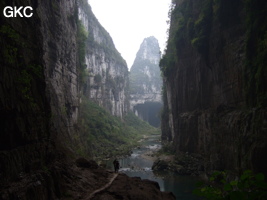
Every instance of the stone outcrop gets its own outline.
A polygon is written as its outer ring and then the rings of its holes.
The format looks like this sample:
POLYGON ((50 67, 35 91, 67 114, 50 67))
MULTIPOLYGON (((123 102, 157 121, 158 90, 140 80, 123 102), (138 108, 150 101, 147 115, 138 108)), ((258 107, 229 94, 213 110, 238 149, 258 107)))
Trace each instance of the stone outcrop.
MULTIPOLYGON (((74 15, 77 8, 75 0, 62 2, 42 1, 32 3, 33 13, 33 17, 29 18, 5 18, 1 16, 1 78, 1 96, 0 94, 1 101, 0 106, 1 114, 0 155, 1 181, 11 181, 26 173, 39 169, 47 165, 55 159, 58 155, 55 149, 70 140, 73 127, 77 120, 78 104, 78 93, 76 59, 77 50, 76 41, 76 21, 74 15)), ((1 8, 12 3, 9 1, 1 1, 1 8)), ((17 6, 25 5, 25 1, 16 1, 17 6)))
POLYGON ((64 137, 70 137, 73 133, 73 126, 77 123, 79 102, 80 99, 79 94, 78 70, 77 65, 78 60, 77 56, 78 50, 76 39, 77 35, 77 20, 75 14, 77 10, 77 5, 76 1, 70 1, 62 3, 52 2, 40 2, 36 10, 36 14, 40 19, 40 26, 37 26, 40 32, 42 40, 40 47, 42 50, 42 64, 44 67, 44 73, 46 85, 46 94, 51 110, 50 129, 58 133, 60 132, 64 137))
POLYGON ((12 184, 8 189, 1 187, 0 190, 0 198, 4 200, 15 199, 21 198, 22 199, 41 199, 45 200, 60 199, 64 200, 71 199, 76 200, 81 199, 85 200, 90 199, 94 200, 99 199, 116 199, 120 198, 132 200, 143 199, 154 200, 152 199, 165 200, 174 200, 175 198, 173 194, 169 192, 161 192, 158 183, 150 180, 142 180, 136 177, 131 178, 123 174, 116 174, 111 171, 108 171, 100 167, 95 167, 96 163, 84 159, 80 159, 75 163, 71 162, 57 163, 51 167, 47 166, 46 170, 40 170, 30 174, 24 174, 20 176, 20 180, 12 184), (114 181, 110 180, 115 176, 116 177, 114 181))
POLYGON ((168 192, 160 192, 158 183, 150 180, 145 179, 143 180, 142 181, 140 177, 134 177, 130 178, 124 174, 119 174, 110 187, 100 193, 97 194, 93 199, 97 200, 98 199, 107 199, 114 200, 119 199, 140 200, 144 199, 151 200, 172 200, 176 199, 174 195, 172 193, 168 192))
MULTIPOLYGON (((250 169, 267 173, 266 158, 267 149, 266 130, 266 105, 259 100, 266 94, 266 87, 263 86, 266 81, 266 74, 261 77, 254 76, 255 71, 260 70, 261 67, 254 66, 254 71, 249 69, 254 65, 250 63, 256 56, 252 52, 258 51, 257 40, 254 36, 254 32, 260 35, 259 29, 266 26, 264 21, 260 21, 261 24, 254 28, 252 32, 247 21, 256 20, 257 16, 252 17, 248 15, 261 7, 266 7, 266 3, 262 4, 257 3, 250 5, 240 1, 225 4, 220 1, 186 1, 176 0, 172 8, 170 34, 167 49, 160 64, 164 79, 164 110, 162 114, 162 140, 172 141, 176 153, 200 154, 205 161, 205 170, 232 170, 238 172, 245 169, 250 169), (258 84, 254 85, 251 81, 251 75, 258 84), (254 103, 249 103, 252 98, 254 103)), ((266 61, 262 60, 258 61, 258 66, 266 61)), ((263 16, 258 16, 261 20, 263 16)))
POLYGON ((159 65, 160 55, 160 50, 158 42, 155 37, 151 36, 152 37, 145 38, 140 47, 139 51, 137 52, 135 60, 132 67, 131 67, 129 79, 130 79, 130 107, 133 112, 142 119, 149 122, 150 124, 155 126, 159 126, 159 121, 157 115, 162 105, 161 91, 162 87, 162 81, 160 73, 159 65))
POLYGON ((201 176, 206 173, 204 171, 204 166, 205 162, 203 158, 198 155, 190 154, 186 153, 177 156, 177 155, 172 159, 162 158, 158 158, 153 164, 152 169, 154 173, 159 173, 162 171, 174 172, 177 174, 182 175, 201 176))
POLYGON ((88 33, 88 38, 86 42, 86 51, 85 60, 87 75, 86 82, 84 86, 83 91, 86 97, 96 102, 101 106, 105 108, 113 115, 120 117, 124 116, 128 112, 129 108, 129 104, 128 91, 128 70, 127 65, 125 61, 120 54, 116 49, 112 40, 109 34, 100 24, 92 12, 90 6, 86 3, 81 2, 79 9, 79 18, 88 33))
MULTIPOLYGON (((92 98, 101 98, 100 104, 104 106, 115 115, 120 116, 128 110, 125 104, 126 99, 123 91, 127 85, 127 68, 120 56, 109 49, 105 52, 102 48, 88 45, 87 51, 92 50, 91 54, 87 56, 88 73, 92 76, 101 75, 101 80, 110 86, 100 85, 101 90, 87 88, 96 86, 95 81, 87 87, 80 84, 81 73, 77 63, 79 63, 77 38, 79 14, 81 18, 83 7, 79 7, 77 0, 60 1, 24 1, 20 0, 16 1, 5 0, 0 2, 0 8, 10 5, 17 6, 32 6, 34 15, 30 18, 6 18, 1 14, 0 21, 0 57, 0 110, 1 114, 0 127, 0 199, 68 199, 70 194, 76 200, 90 190, 94 190, 100 184, 99 179, 103 180, 108 172, 102 170, 95 174, 89 171, 85 174, 74 165, 72 160, 76 156, 73 149, 73 141, 77 135, 77 122, 79 114, 80 97, 83 92, 92 98), (93 91, 101 91, 102 96, 95 96, 93 91), (118 83, 118 89, 114 87, 118 83), (108 52, 112 56, 107 56, 108 52), (106 106, 110 102, 110 107, 106 106), (97 178, 92 180, 92 176, 97 178), (106 63, 101 65, 102 61, 106 63), (99 174, 103 175, 101 179, 99 174)), ((96 43, 100 46, 107 43, 100 41, 112 42, 108 36, 104 37, 97 33, 102 28, 97 22, 90 28, 91 22, 88 28, 89 35, 95 30, 96 43)), ((94 19, 92 15, 89 19, 94 19)))

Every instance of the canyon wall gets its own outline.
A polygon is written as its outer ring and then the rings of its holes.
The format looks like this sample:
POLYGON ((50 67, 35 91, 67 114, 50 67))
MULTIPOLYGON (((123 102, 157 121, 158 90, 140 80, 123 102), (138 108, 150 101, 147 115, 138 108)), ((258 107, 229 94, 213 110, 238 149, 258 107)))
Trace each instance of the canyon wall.
POLYGON ((131 68, 129 77, 130 81, 130 109, 138 116, 142 119, 149 122, 152 125, 158 127, 160 119, 159 121, 158 115, 162 106, 162 99, 161 95, 162 85, 162 79, 160 73, 159 63, 160 57, 160 48, 157 40, 154 36, 150 36, 152 37, 145 38, 140 46, 133 64, 131 68))
POLYGON ((266 61, 266 26, 266 17, 259 10, 263 11, 267 4, 259 1, 238 1, 230 2, 206 0, 175 0, 172 5, 170 13, 171 21, 167 48, 160 63, 164 84, 164 109, 162 115, 162 139, 172 142, 176 153, 200 154, 205 161, 205 170, 231 170, 237 172, 247 169, 251 169, 267 173, 266 156, 267 151, 266 132, 267 128, 266 113, 266 61))
POLYGON ((125 91, 128 86, 128 73, 126 63, 117 52, 109 35, 97 21, 86 1, 69 0, 65 1, 7 1, 0 1, 1 14, 0 23, 0 42, 1 46, 0 53, 0 110, 1 114, 0 127, 0 161, 1 199, 14 199, 20 193, 26 199, 54 199, 62 197, 64 174, 68 168, 51 166, 63 162, 74 157, 77 145, 81 139, 77 125, 81 100, 83 94, 99 103, 114 115, 121 117, 128 111, 128 104, 125 91), (2 8, 14 5, 18 7, 23 6, 32 6, 34 15, 30 18, 21 17, 13 18, 7 18, 3 16, 2 8), (80 58, 81 43, 79 43, 79 19, 82 20, 88 32, 85 58, 80 58), (81 67, 83 59, 87 61, 85 70, 81 67), (21 182, 14 186, 9 185, 13 181, 21 182), (3 186, 11 188, 5 190, 3 186))
POLYGON ((112 39, 109 34, 100 24, 94 15, 89 5, 81 0, 79 7, 79 18, 88 34, 88 38, 86 41, 86 45, 85 62, 87 75, 83 90, 84 95, 108 110, 111 114, 122 118, 127 113, 129 109, 128 84, 129 85, 127 64, 115 47, 112 39))
POLYGON ((51 163, 66 157, 63 152, 69 152, 72 136, 78 116, 79 94, 78 78, 76 65, 77 59, 77 45, 76 41, 77 23, 75 16, 77 5, 75 0, 68 1, 1 1, 1 8, 8 6, 32 6, 34 15, 30 18, 21 17, 13 18, 5 18, 2 14, 0 20, 1 47, 0 54, 1 58, 0 87, 0 109, 1 113, 0 132, 0 163, 1 199, 9 199, 20 198, 15 195, 23 188, 25 199, 56 199, 55 195, 60 195, 60 173, 56 168, 48 174, 39 170, 48 169, 51 163), (13 181, 22 181, 10 189, 2 190, 4 186, 13 181))
MULTIPOLYGON (((1 176, 13 178, 19 174, 32 169, 40 167, 50 160, 41 160, 43 157, 49 158, 48 154, 52 154, 54 145, 51 140, 55 142, 60 138, 64 137, 67 141, 71 136, 72 129, 77 120, 78 104, 78 91, 76 61, 77 48, 76 43, 76 23, 74 14, 77 7, 75 1, 60 2, 42 1, 32 2, 33 12, 33 18, 7 18, 1 17, 1 92, 1 130, 1 167, 6 166, 1 171, 1 176)), ((11 5, 13 2, 3 1, 1 7, 11 5)), ((18 0, 17 4, 21 6, 26 6, 26 2, 18 0)))

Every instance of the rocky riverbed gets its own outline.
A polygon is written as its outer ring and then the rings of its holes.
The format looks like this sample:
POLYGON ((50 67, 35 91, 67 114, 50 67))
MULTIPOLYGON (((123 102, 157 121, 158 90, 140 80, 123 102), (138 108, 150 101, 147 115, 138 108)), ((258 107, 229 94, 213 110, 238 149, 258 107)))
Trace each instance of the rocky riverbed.
POLYGON ((169 192, 161 192, 158 183, 150 180, 142 180, 139 178, 131 178, 122 173, 116 174, 112 171, 99 167, 96 162, 81 158, 73 162, 58 162, 54 165, 50 166, 33 174, 22 174, 19 180, 5 185, 1 185, 0 192, 0 199, 4 200, 17 199, 55 199, 70 200, 68 199, 77 200, 87 200, 91 199, 94 200, 107 199, 111 200, 115 199, 136 200, 141 200, 145 199, 150 200, 174 200, 175 198, 173 194, 169 192), (46 184, 50 182, 52 184, 46 184))
POLYGON ((205 174, 204 171, 204 162, 202 157, 198 155, 190 154, 187 153, 174 156, 175 155, 168 153, 170 152, 159 151, 160 149, 161 148, 155 145, 155 148, 151 148, 147 151, 142 154, 141 155, 142 158, 153 161, 152 169, 155 173, 164 171, 173 172, 179 175, 203 176, 205 174))
POLYGON ((177 156, 171 155, 164 155, 154 156, 154 162, 152 168, 155 172, 160 171, 169 171, 174 172, 180 175, 185 175, 202 176, 205 174, 204 171, 204 164, 203 159, 199 156, 197 155, 181 154, 177 156))
MULTIPOLYGON (((161 145, 160 136, 156 135, 152 135, 144 138, 140 143, 139 147, 132 150, 131 155, 119 159, 121 168, 120 168, 119 172, 127 175, 131 177, 139 177, 142 179, 147 179, 155 181, 159 184, 161 191, 165 191, 172 192, 176 197, 176 199, 191 200, 199 200, 199 197, 192 194, 192 193, 196 186, 196 184, 199 180, 199 176, 191 176, 194 174, 189 172, 190 170, 193 172, 193 167, 189 168, 188 167, 188 171, 177 173, 179 169, 177 165, 177 158, 169 152, 164 152, 161 145), (160 167, 157 169, 153 170, 154 166, 160 167)), ((108 169, 113 169, 112 160, 110 160, 105 163, 108 169)), ((180 160, 185 162, 190 159, 190 155, 180 160)))

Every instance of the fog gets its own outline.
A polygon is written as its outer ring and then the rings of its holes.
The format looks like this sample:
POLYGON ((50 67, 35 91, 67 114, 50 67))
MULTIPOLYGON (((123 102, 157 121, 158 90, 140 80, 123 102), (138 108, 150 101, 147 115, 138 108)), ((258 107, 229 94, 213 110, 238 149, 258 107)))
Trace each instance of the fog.
POLYGON ((168 25, 166 21, 168 20, 168 14, 169 6, 172 0, 103 0, 87 0, 91 6, 94 13, 101 24, 110 34, 114 42, 117 49, 121 54, 128 64, 129 69, 132 65, 135 57, 140 45, 144 38, 151 36, 154 36, 158 39, 162 53, 165 48, 167 37, 167 33, 168 25))

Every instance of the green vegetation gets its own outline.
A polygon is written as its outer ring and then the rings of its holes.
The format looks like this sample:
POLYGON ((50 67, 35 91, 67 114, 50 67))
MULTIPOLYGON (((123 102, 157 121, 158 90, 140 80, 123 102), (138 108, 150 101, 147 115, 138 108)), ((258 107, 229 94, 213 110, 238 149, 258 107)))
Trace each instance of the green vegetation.
POLYGON ((91 25, 89 28, 88 33, 89 31, 88 40, 88 47, 91 47, 87 49, 90 53, 91 49, 100 49, 104 51, 108 57, 112 58, 117 63, 125 66, 126 64, 125 60, 122 57, 115 47, 114 43, 109 34, 101 25, 98 21, 97 19, 92 12, 91 8, 87 1, 88 0, 79 0, 80 7, 83 8, 84 12, 88 15, 88 17, 90 20, 91 25), (93 33, 94 25, 97 26, 99 36, 103 38, 104 39, 100 42, 96 41, 91 33, 93 33))
POLYGON ((129 79, 130 85, 129 83, 130 87, 130 94, 144 94, 145 92, 143 86, 144 85, 146 85, 149 81, 148 77, 144 74, 136 74, 130 73, 129 79))
POLYGON ((168 106, 167 97, 166 85, 163 85, 162 88, 162 92, 163 106, 161 112, 161 123, 162 139, 164 141, 170 141, 173 139, 168 137, 172 136, 171 135, 170 131, 171 132, 169 124, 169 110, 168 106))
POLYGON ((17 80, 19 90, 22 95, 23 99, 27 100, 30 102, 31 106, 36 106, 36 104, 31 92, 32 83, 35 78, 43 79, 42 78, 42 72, 43 68, 39 65, 28 65, 30 66, 26 66, 21 72, 20 75, 17 80))
MULTIPOLYGON (((161 60, 160 61, 160 67, 163 74, 163 75, 167 76, 173 74, 173 70, 175 70, 175 66, 179 58, 182 54, 185 46, 193 37, 195 33, 194 28, 194 21, 192 15, 192 9, 190 9, 192 5, 192 2, 187 0, 188 1, 183 1, 179 6, 177 1, 173 0, 170 8, 169 15, 171 23, 170 24, 169 36, 167 44, 167 48, 166 48, 161 60)), ((197 38, 193 41, 196 42, 197 38)))
MULTIPOLYGON (((215 42, 214 46, 223 49, 222 52, 226 53, 231 47, 227 44, 231 43, 224 34, 233 33, 233 37, 237 37, 246 47, 245 62, 243 67, 243 59, 242 50, 238 52, 233 51, 232 56, 236 56, 238 62, 237 69, 243 71, 243 80, 239 80, 241 83, 239 88, 244 89, 246 104, 241 108, 249 112, 250 108, 266 108, 267 104, 267 86, 266 82, 267 78, 267 15, 265 15, 267 8, 266 1, 256 0, 247 0, 243 1, 239 0, 234 1, 214 0, 208 0, 198 1, 190 0, 180 1, 174 0, 171 12, 171 23, 167 48, 160 62, 161 71, 169 83, 173 83, 177 74, 176 70, 180 58, 184 60, 179 72, 185 70, 188 57, 195 54, 193 46, 202 57, 206 58, 206 55, 210 55, 208 46, 210 41, 215 42), (218 39, 210 38, 212 28, 214 28, 214 33, 218 33, 218 39), (246 33, 234 26, 246 26, 246 33), (187 51, 186 59, 183 56, 183 51, 187 51), (223 34, 219 34, 218 30, 222 32, 223 34), (246 38, 243 42, 244 35, 246 38), (238 67, 242 66, 242 70, 238 67), (246 18, 241 17, 246 15, 246 18)), ((206 195, 211 195, 209 199, 237 199, 233 195, 241 195, 238 191, 245 192, 242 188, 242 178, 238 182, 238 187, 232 185, 232 190, 223 191, 224 185, 221 191, 214 186, 201 189, 209 193, 206 195), (210 192, 217 194, 214 198, 210 192)), ((251 141, 260 141, 264 134, 264 130, 262 122, 263 116, 258 116, 253 119, 249 129, 253 134, 251 141)), ((168 119, 168 108, 164 107, 162 114, 162 122, 168 119)), ((162 132, 167 135, 169 130, 168 123, 162 123, 162 132)), ((163 99, 166 103, 166 93, 164 90, 163 99)), ((254 175, 250 175, 251 180, 257 179, 254 175)), ((239 136, 243 137, 246 132, 245 132, 239 136)), ((213 33, 212 37, 217 37, 213 33)), ((223 65, 228 62, 222 62, 223 65)), ((241 158, 246 161, 247 158, 241 158)), ((247 198, 238 198, 242 200, 247 198)), ((216 62, 220 62, 219 58, 216 62)), ((210 61, 215 59, 213 57, 210 61)), ((220 70, 223 70, 223 66, 220 70)))
MULTIPOLYGON (((15 30, 11 26, 7 25, 2 25, 0 28, 0 33, 2 38, 4 42, 9 42, 6 44, 3 43, 4 48, 2 48, 3 58, 3 65, 9 69, 16 69, 18 74, 14 82, 17 86, 16 87, 16 94, 18 94, 22 100, 26 101, 31 108, 36 108, 37 106, 36 100, 33 97, 33 92, 36 82, 34 81, 43 80, 43 70, 42 66, 34 62, 28 63, 30 64, 25 64, 24 56, 25 52, 29 53, 28 52, 30 48, 28 44, 26 44, 24 38, 15 30)), ((4 77, 7 77, 7 74, 4 74, 4 77)), ((4 82, 7 84, 9 82, 4 82)))
POLYGON ((253 174, 251 170, 247 170, 237 179, 230 181, 229 176, 226 172, 215 172, 209 179, 208 183, 204 184, 200 183, 199 187, 193 192, 199 196, 205 197, 205 199, 212 200, 263 200, 267 199, 267 183, 263 174, 259 173, 260 174, 253 174))
POLYGON ((214 0, 207 0, 201 1, 200 5, 200 11, 197 16, 193 12, 192 5, 192 1, 187 0, 178 5, 174 0, 170 12, 171 22, 168 41, 166 50, 160 62, 160 66, 162 71, 164 75, 168 75, 172 74, 176 63, 180 56, 182 56, 183 51, 186 44, 190 44, 202 55, 207 59, 209 48, 208 38, 211 30, 213 18, 213 10, 214 0))
POLYGON ((159 64, 160 66, 161 71, 164 76, 168 76, 169 75, 173 72, 175 65, 177 61, 177 52, 175 42, 175 37, 177 41, 179 43, 183 42, 182 41, 182 35, 179 35, 179 33, 182 34, 183 32, 184 31, 180 31, 184 28, 182 21, 183 23, 183 18, 182 16, 178 17, 176 16, 179 10, 175 3, 175 1, 172 1, 172 4, 170 8, 169 14, 170 22, 171 22, 169 32, 169 37, 167 43, 167 45, 159 64), (176 34, 177 32, 177 36, 175 36, 176 34))
POLYGON ((207 61, 209 53, 209 38, 212 24, 219 24, 222 29, 226 29, 235 24, 243 23, 243 19, 240 18, 238 10, 244 9, 246 16, 247 35, 246 38, 246 61, 244 75, 245 92, 247 105, 251 107, 265 107, 267 104, 267 88, 266 84, 267 74, 267 16, 263 14, 267 11, 266 2, 258 0, 247 0, 243 1, 239 0, 234 1, 214 0, 204 0, 199 2, 194 2, 190 0, 186 0, 179 4, 177 0, 173 0, 169 15, 171 19, 167 48, 160 62, 161 72, 166 76, 170 76, 173 74, 177 62, 182 55, 185 45, 191 44, 207 61), (199 12, 191 8, 195 3, 194 7, 199 6, 199 12))
POLYGON ((17 44, 19 44, 21 46, 25 47, 25 43, 21 41, 23 40, 22 39, 21 37, 14 29, 7 25, 2 25, 0 29, 0 33, 3 33, 4 34, 14 42, 17 44))
POLYGON ((19 54, 18 52, 19 48, 25 48, 26 46, 21 37, 12 27, 6 25, 2 25, 0 28, 0 34, 4 36, 8 41, 10 41, 8 45, 5 46, 4 50, 3 55, 5 59, 8 64, 15 64, 18 58, 19 54))
POLYGON ((86 43, 88 36, 88 32, 86 31, 84 26, 83 26, 81 21, 79 19, 78 24, 77 42, 78 48, 78 52, 79 62, 78 66, 79 76, 80 77, 79 79, 81 84, 85 83, 86 77, 88 74, 86 72, 85 56, 86 54, 86 43))
POLYGON ((174 149, 172 144, 170 143, 167 143, 163 144, 161 149, 158 151, 157 151, 156 155, 175 155, 174 149))
MULTIPOLYGON (((94 103, 85 98, 82 98, 81 111, 78 128, 81 135, 81 139, 84 141, 84 145, 90 147, 89 151, 92 157, 98 159, 120 155, 128 154, 133 147, 138 145, 137 141, 141 139, 143 135, 156 134, 160 134, 158 129, 152 127, 147 123, 143 121, 138 118, 131 112, 122 120, 109 114, 106 110, 94 103)), ((83 155, 87 153, 81 148, 78 152, 83 155)))
POLYGON ((160 72, 158 68, 158 66, 156 66, 148 60, 137 60, 132 67, 130 73, 129 77, 130 87, 130 92, 131 94, 136 93, 143 94, 145 91, 143 85, 149 86, 154 85, 160 88, 161 82, 160 72), (152 77, 149 77, 147 74, 143 73, 139 73, 144 70, 144 67, 145 65, 152 74, 152 77))
POLYGON ((203 1, 201 12, 198 18, 194 23, 194 31, 192 30, 190 30, 190 34, 187 36, 193 36, 193 39, 191 41, 192 46, 196 48, 202 55, 207 56, 209 50, 208 39, 210 33, 212 22, 213 13, 212 6, 212 0, 205 0, 207 1, 203 1))

